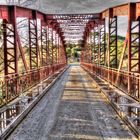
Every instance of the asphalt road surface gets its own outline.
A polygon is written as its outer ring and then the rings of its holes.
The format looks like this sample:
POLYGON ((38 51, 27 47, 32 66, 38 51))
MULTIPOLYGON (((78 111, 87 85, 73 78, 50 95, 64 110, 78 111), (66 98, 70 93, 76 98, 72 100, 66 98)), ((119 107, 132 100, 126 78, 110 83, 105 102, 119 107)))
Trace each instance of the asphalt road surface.
POLYGON ((127 127, 119 118, 111 106, 107 102, 104 96, 100 93, 91 77, 81 68, 77 65, 72 65, 61 77, 41 100, 27 116, 18 126, 14 131, 9 137, 8 140, 134 140, 136 139, 132 133, 127 127))

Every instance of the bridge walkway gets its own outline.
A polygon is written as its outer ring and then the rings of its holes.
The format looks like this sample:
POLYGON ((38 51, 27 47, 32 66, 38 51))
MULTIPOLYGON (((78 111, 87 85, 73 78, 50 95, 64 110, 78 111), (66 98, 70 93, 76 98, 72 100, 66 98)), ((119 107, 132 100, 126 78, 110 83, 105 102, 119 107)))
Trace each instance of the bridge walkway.
POLYGON ((128 128, 126 124, 120 119, 114 110, 100 91, 97 87, 93 80, 88 73, 83 70, 80 66, 76 65, 72 65, 60 78, 45 95, 33 109, 17 127, 8 138, 8 140, 134 140, 136 139, 132 132, 128 128))

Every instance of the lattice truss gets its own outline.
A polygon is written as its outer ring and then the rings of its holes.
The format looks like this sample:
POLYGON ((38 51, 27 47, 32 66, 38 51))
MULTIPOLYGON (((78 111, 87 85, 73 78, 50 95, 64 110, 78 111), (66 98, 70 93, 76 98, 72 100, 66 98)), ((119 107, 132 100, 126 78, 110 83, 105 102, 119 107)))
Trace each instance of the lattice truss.
POLYGON ((41 29, 41 54, 42 58, 41 56, 41 62, 43 66, 47 64, 47 28, 44 26, 42 26, 41 29))
MULTIPOLYGON (((40 21, 38 20, 32 20, 25 18, 17 18, 16 21, 17 31, 15 32, 13 28, 13 25, 8 23, 2 24, 2 19, 0 22, 0 28, 5 30, 6 36, 5 40, 6 40, 8 48, 7 49, 7 60, 8 71, 10 71, 10 73, 14 73, 15 65, 15 53, 13 48, 14 40, 13 36, 16 34, 17 38, 15 41, 16 43, 17 41, 17 62, 19 66, 19 72, 21 72, 27 70, 31 67, 34 68, 38 65, 38 66, 47 64, 49 60, 49 55, 47 55, 48 51, 47 31, 47 27, 41 27, 40 21), (29 65, 32 64, 32 66, 29 65), (30 55, 31 53, 31 57, 30 55)), ((0 44, 0 72, 3 73, 4 69, 4 44, 3 33, 1 33, 0 36, 1 43, 0 44)))
POLYGON ((48 46, 49 56, 49 60, 50 64, 53 63, 53 29, 52 28, 48 28, 48 46))
POLYGON ((93 37, 89 34, 91 33, 88 34, 87 43, 87 55, 86 53, 87 57, 88 60, 87 61, 91 63, 91 58, 92 60, 91 56, 92 58, 92 50, 91 37, 93 37))
MULTIPOLYGON (((4 69, 4 40, 2 31, 5 30, 6 36, 5 41, 6 39, 8 47, 7 50, 7 57, 8 61, 7 63, 8 67, 8 71, 9 69, 11 73, 14 72, 15 63, 14 65, 15 58, 14 55, 14 50, 12 49, 14 45, 13 46, 14 40, 14 34, 18 35, 17 36, 17 41, 16 39, 17 45, 17 58, 19 63, 22 64, 22 70, 24 70, 24 66, 27 67, 27 65, 25 63, 25 57, 24 59, 23 55, 26 55, 28 51, 27 52, 26 47, 23 48, 23 46, 26 46, 28 45, 28 40, 29 42, 28 36, 28 32, 27 34, 28 28, 27 29, 28 20, 24 18, 21 18, 23 19, 17 18, 16 25, 17 23, 17 32, 14 31, 13 26, 12 24, 8 24, 7 22, 4 24, 2 24, 2 20, 0 20, 0 27, 1 31, 0 36, 0 67, 0 73, 3 73, 4 69), (20 58, 22 57, 23 59, 20 58), (23 64, 22 62, 23 60, 23 64)), ((26 56, 26 61, 28 61, 28 59, 26 56)))
POLYGON ((54 45, 53 45, 52 49, 53 53, 53 62, 54 64, 57 63, 57 53, 58 45, 57 47, 58 43, 58 39, 57 41, 58 36, 56 32, 57 31, 53 31, 53 40, 52 40, 54 45))
POLYGON ((99 34, 98 27, 95 27, 94 30, 94 41, 93 54, 93 60, 95 64, 98 64, 99 60, 99 39, 98 41, 99 37, 99 34))
POLYGON ((92 50, 93 44, 92 46, 92 41, 91 37, 92 37, 91 33, 87 33, 86 35, 87 37, 86 42, 84 46, 84 54, 85 52, 84 58, 86 62, 91 63, 92 59, 92 50))
POLYGON ((94 15, 90 14, 84 14, 82 15, 54 15, 53 18, 57 20, 57 21, 60 25, 60 28, 62 28, 63 35, 66 45, 67 43, 76 44, 80 44, 82 42, 84 34, 85 28, 87 24, 90 20, 92 20, 99 17, 97 16, 99 15, 93 14, 94 15))
POLYGON ((140 70, 139 62, 140 56, 140 50, 139 46, 140 42, 140 21, 134 21, 133 23, 132 21, 131 28, 131 56, 130 54, 131 60, 131 71, 134 72, 139 72, 140 70))
POLYGON ((110 60, 109 59, 110 63, 110 67, 118 68, 117 67, 117 18, 115 15, 115 17, 110 19, 109 22, 109 46, 110 60))

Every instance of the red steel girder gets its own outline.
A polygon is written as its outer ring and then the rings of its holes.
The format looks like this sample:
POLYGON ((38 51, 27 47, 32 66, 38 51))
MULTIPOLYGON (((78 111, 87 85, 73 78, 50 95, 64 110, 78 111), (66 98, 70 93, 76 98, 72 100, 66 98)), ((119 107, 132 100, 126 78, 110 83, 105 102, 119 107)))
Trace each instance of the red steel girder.
POLYGON ((99 26, 99 42, 100 56, 100 65, 105 65, 106 63, 106 33, 105 20, 101 21, 101 22, 99 26))
POLYGON ((46 26, 41 26, 41 64, 42 66, 46 66, 47 64, 47 31, 46 26))
POLYGON ((94 28, 94 39, 93 52, 93 61, 95 64, 99 64, 100 60, 100 59, 99 55, 100 56, 99 52, 100 54, 99 43, 99 30, 98 26, 96 24, 97 27, 94 28))
MULTIPOLYGON (((129 11, 129 3, 127 4, 120 5, 118 6, 112 7, 113 9, 113 16, 115 16, 128 15, 129 11)), ((16 6, 17 12, 17 17, 23 17, 32 18, 32 9, 30 9, 23 7, 16 6)), ((8 19, 8 6, 4 5, 0 5, 0 18, 5 19, 9 20, 8 19)), ((100 18, 100 13, 94 14, 90 14, 86 13, 88 14, 73 14, 68 16, 72 19, 73 17, 74 19, 77 18, 81 19, 81 17, 85 18, 85 19, 87 18, 86 15, 90 15, 96 18, 100 18)), ((137 2, 136 5, 136 14, 135 12, 137 19, 140 15, 140 2, 137 2)), ((101 11, 102 17, 103 18, 107 17, 109 16, 108 11, 108 9, 106 10, 102 12, 101 11)), ((39 11, 37 11, 37 16, 39 19, 43 19, 43 16, 45 14, 39 11)), ((62 18, 61 17, 59 18, 54 18, 56 19, 65 19, 67 20, 68 15, 62 14, 62 18)), ((46 13, 46 16, 48 20, 52 20, 54 19, 53 17, 54 15, 47 15, 46 13)), ((55 15, 56 17, 57 15, 57 14, 55 15)), ((89 17, 88 18, 89 20, 89 17)))
POLYGON ((96 13, 98 14, 90 14, 86 13, 88 14, 68 14, 70 15, 65 14, 57 15, 58 14, 52 15, 47 15, 47 19, 51 19, 52 21, 52 19, 63 20, 78 19, 99 19, 100 18, 100 14, 96 13))
POLYGON ((117 42, 117 17, 115 16, 116 17, 111 17, 110 15, 109 20, 109 38, 108 36, 109 40, 108 52, 109 50, 108 54, 109 52, 109 60, 108 64, 109 62, 108 66, 110 67, 117 68, 118 64, 117 63, 117 46, 118 48, 117 44, 118 40, 117 42))
POLYGON ((140 2, 138 3, 136 3, 136 18, 137 20, 140 16, 140 2))
MULTIPOLYGON (((128 19, 128 72, 131 72, 131 25, 134 20, 135 22, 135 17, 136 19, 134 12, 132 11, 136 9, 136 4, 129 4, 129 8, 128 19)), ((128 93, 131 94, 132 87, 131 78, 128 78, 128 93)))
POLYGON ((13 74, 17 74, 18 72, 18 57, 17 40, 17 36, 16 19, 16 7, 12 6, 9 6, 8 9, 9 17, 10 17, 7 22, 7 19, 3 19, 3 29, 4 45, 4 59, 5 75, 13 74))
POLYGON ((34 18, 30 19, 29 20, 29 46, 30 56, 29 54, 30 60, 30 69, 33 69, 38 68, 39 64, 39 55, 38 57, 39 53, 38 39, 37 30, 37 18, 36 11, 33 10, 32 13, 32 17, 34 18))

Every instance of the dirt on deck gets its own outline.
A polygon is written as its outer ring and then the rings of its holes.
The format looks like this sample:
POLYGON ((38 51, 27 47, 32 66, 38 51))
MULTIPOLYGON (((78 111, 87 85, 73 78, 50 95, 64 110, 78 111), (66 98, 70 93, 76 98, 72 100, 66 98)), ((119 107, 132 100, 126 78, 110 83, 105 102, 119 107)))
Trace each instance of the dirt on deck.
POLYGON ((94 82, 90 76, 81 68, 77 65, 78 66, 71 66, 46 94, 35 107, 28 115, 19 125, 15 130, 9 137, 8 140, 134 140, 136 139, 132 133, 123 122, 122 122, 113 109, 108 103, 105 98, 96 87, 94 82))

